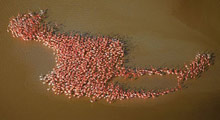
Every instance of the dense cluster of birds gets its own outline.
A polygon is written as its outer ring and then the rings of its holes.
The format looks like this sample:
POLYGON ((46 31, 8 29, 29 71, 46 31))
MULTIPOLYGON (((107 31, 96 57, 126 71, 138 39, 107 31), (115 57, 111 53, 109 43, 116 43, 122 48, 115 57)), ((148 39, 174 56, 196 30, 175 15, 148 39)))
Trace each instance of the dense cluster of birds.
POLYGON ((185 80, 198 77, 203 72, 212 64, 213 54, 207 53, 197 54, 194 60, 190 64, 186 65, 180 69, 174 68, 146 68, 142 69, 138 68, 132 69, 124 67, 124 50, 123 43, 116 39, 100 36, 95 37, 89 36, 85 36, 78 34, 70 35, 63 33, 56 33, 55 28, 44 21, 46 11, 40 9, 40 12, 29 12, 26 14, 18 14, 18 16, 10 19, 7 31, 12 33, 13 37, 18 37, 26 41, 34 40, 35 41, 41 42, 46 46, 54 50, 56 64, 52 71, 45 75, 41 75, 40 79, 43 83, 48 85, 48 90, 52 90, 56 94, 66 94, 69 98, 85 96, 89 97, 91 102, 93 102, 99 99, 106 99, 106 101, 110 103, 114 100, 120 100, 134 98, 148 98, 155 97, 177 91, 181 88, 185 80), (120 76, 126 78, 137 78, 146 74, 149 75, 160 75, 160 76, 172 74, 177 76, 177 85, 172 88, 144 91, 146 90, 139 90, 123 89, 121 86, 108 82, 114 77, 120 76))

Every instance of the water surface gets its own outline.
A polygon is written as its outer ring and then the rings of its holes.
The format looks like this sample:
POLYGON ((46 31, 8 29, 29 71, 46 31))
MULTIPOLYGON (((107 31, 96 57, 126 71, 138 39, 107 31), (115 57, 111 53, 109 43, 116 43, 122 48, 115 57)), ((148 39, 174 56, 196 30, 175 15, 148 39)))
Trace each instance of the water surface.
MULTIPOLYGON (((47 120, 51 119, 56 120, 64 119, 97 120, 106 119, 104 120, 121 119, 133 120, 146 119, 178 119, 182 120, 209 119, 220 119, 219 112, 220 102, 220 81, 218 77, 220 66, 219 58, 220 54, 219 48, 220 34, 220 2, 217 0, 193 0, 171 0, 167 1, 161 0, 138 0, 134 1, 130 0, 125 1, 121 0, 42 0, 24 0, 20 1, 12 0, 0 0, 0 65, 0 93, 1 97, 0 102, 0 118, 3 120, 12 120, 19 119, 23 120, 30 119, 36 120, 43 119, 47 120), (97 34, 109 35, 118 34, 125 37, 129 43, 130 52, 127 57, 130 61, 125 65, 132 66, 166 66, 170 67, 177 66, 182 66, 184 62, 189 62, 199 52, 207 50, 213 51, 216 56, 215 64, 197 80, 191 80, 185 83, 188 87, 181 91, 154 99, 138 100, 118 101, 112 104, 101 101, 91 104, 87 98, 75 99, 70 100, 63 96, 56 96, 51 92, 46 92, 46 87, 38 79, 38 75, 46 73, 51 70, 54 65, 54 57, 51 50, 35 42, 25 42, 11 36, 6 30, 10 16, 16 16, 18 12, 23 13, 29 9, 34 10, 49 8, 48 14, 49 16, 48 21, 53 21, 64 26, 61 30, 66 31, 72 30, 97 34)), ((127 84, 133 87, 165 87, 175 85, 175 78, 171 76, 165 77, 143 77, 135 81, 129 81, 127 84)), ((128 82, 121 80, 122 84, 128 82)))

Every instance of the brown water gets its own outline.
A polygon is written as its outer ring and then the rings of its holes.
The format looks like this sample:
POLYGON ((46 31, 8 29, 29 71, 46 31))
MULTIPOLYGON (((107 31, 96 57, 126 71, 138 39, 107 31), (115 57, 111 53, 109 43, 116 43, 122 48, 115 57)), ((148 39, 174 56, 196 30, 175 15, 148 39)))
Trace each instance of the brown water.
MULTIPOLYGON (((20 1, 12 0, 0 0, 0 65, 1 66, 0 73, 0 120, 24 120, 28 119, 45 120, 75 119, 80 120, 86 119, 95 120, 99 120, 103 119, 107 120, 122 119, 134 120, 145 119, 172 119, 193 120, 198 119, 203 120, 215 120, 220 119, 219 111, 220 105, 220 79, 218 79, 220 68, 219 58, 220 54, 219 48, 220 42, 220 2, 217 0, 160 0, 147 0, 139 1, 129 0, 125 1, 121 0, 95 0, 59 0, 24 0, 20 1), (91 104, 87 98, 75 99, 70 100, 63 96, 56 96, 51 92, 47 92, 45 86, 37 79, 41 73, 46 74, 54 65, 54 60, 52 51, 38 43, 32 42, 26 42, 13 38, 6 30, 10 16, 16 16, 18 12, 27 12, 28 9, 35 10, 48 8, 49 21, 55 21, 59 24, 64 24, 62 31, 74 30, 84 32, 91 32, 95 34, 119 34, 126 37, 129 41, 130 47, 130 52, 127 57, 131 61, 126 65, 135 66, 144 66, 148 65, 161 66, 180 66, 194 57, 196 53, 201 51, 210 50, 214 52, 216 56, 215 64, 197 80, 191 80, 186 83, 188 87, 181 91, 154 99, 140 100, 118 101, 112 104, 101 101, 91 104)), ((156 87, 158 86, 163 87, 171 86, 176 82, 171 75, 166 77, 146 77, 138 79, 136 82, 127 82, 133 87, 156 87)), ((128 83, 122 80, 123 83, 128 83)))

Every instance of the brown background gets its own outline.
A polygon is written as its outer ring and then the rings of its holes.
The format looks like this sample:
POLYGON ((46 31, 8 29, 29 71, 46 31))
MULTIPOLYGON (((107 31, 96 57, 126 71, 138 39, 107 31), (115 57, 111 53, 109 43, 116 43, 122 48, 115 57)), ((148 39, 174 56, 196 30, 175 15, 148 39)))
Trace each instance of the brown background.
MULTIPOLYGON (((0 0, 0 120, 44 120, 54 119, 52 120, 68 119, 81 120, 85 119, 96 120, 124 119, 131 120, 164 119, 193 120, 197 119, 204 120, 215 120, 220 119, 219 111, 220 103, 220 83, 219 76, 220 64, 219 59, 220 53, 219 49, 220 37, 220 4, 219 0, 145 0, 139 1, 135 0, 85 0, 20 0, 0 0), (69 100, 64 96, 56 96, 51 92, 46 92, 46 87, 37 79, 40 74, 46 74, 54 65, 54 59, 52 51, 38 43, 32 42, 25 42, 11 36, 6 30, 10 16, 16 16, 18 12, 23 13, 29 10, 35 10, 44 9, 49 8, 48 14, 49 16, 48 21, 55 21, 59 24, 64 24, 62 31, 74 30, 84 32, 91 32, 94 34, 102 34, 106 35, 119 34, 129 40, 130 50, 128 57, 130 61, 127 65, 134 66, 148 66, 148 65, 173 67, 174 66, 182 66, 184 62, 190 62, 198 52, 208 50, 214 52, 216 56, 215 64, 197 80, 191 80, 185 83, 188 87, 181 91, 154 99, 140 100, 118 101, 112 104, 101 101, 91 104, 87 98, 69 100)), ((174 76, 158 77, 145 77, 132 82, 129 80, 128 85, 135 87, 150 87, 155 86, 152 88, 172 86, 175 82, 174 76)), ((126 83, 126 81, 121 80, 121 82, 126 83)))

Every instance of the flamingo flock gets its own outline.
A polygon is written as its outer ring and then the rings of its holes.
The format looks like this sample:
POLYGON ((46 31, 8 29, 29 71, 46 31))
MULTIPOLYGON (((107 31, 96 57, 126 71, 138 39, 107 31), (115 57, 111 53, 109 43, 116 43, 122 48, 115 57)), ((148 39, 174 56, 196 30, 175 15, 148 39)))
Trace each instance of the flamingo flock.
POLYGON ((52 49, 56 57, 55 56, 56 65, 48 74, 40 76, 40 79, 43 83, 48 85, 48 90, 52 90, 56 95, 64 94, 70 98, 74 97, 78 98, 83 96, 90 97, 90 103, 100 99, 104 99, 110 103, 115 100, 121 100, 133 98, 140 98, 144 99, 157 97, 163 95, 180 90, 186 80, 199 77, 202 72, 206 71, 213 62, 213 55, 210 53, 205 53, 197 54, 192 62, 184 65, 181 69, 173 68, 154 68, 154 67, 142 69, 138 68, 132 69, 124 67, 124 51, 123 43, 117 39, 101 36, 89 36, 77 34, 69 35, 65 33, 58 33, 55 31, 55 27, 50 25, 44 21, 46 10, 40 10, 40 12, 29 12, 25 14, 18 14, 18 16, 10 19, 7 31, 12 33, 12 36, 20 38, 25 41, 35 41, 40 42, 44 45, 52 49), (120 86, 109 82, 113 77, 136 78, 145 75, 170 75, 168 74, 176 75, 177 79, 177 85, 172 88, 152 90, 144 91, 146 90, 138 90, 124 89, 120 86))

